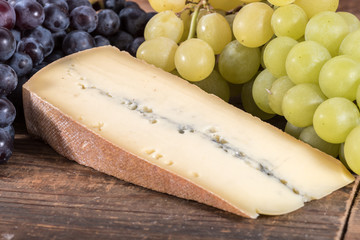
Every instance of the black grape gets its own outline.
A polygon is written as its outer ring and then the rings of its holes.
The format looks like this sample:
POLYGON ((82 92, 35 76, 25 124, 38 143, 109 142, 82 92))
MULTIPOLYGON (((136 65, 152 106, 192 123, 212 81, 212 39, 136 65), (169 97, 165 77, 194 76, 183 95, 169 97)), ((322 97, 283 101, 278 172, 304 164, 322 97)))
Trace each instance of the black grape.
POLYGON ((45 58, 47 56, 53 51, 54 47, 54 41, 51 32, 47 29, 41 26, 38 27, 28 32, 24 32, 24 36, 30 38, 28 37, 33 38, 39 43, 40 43, 43 49, 43 53, 45 58))
POLYGON ((121 29, 129 33, 133 36, 135 37, 142 36, 144 32, 145 26, 148 20, 148 18, 146 12, 139 8, 135 8, 129 7, 121 10, 119 14, 120 21, 121 25, 121 29))
POLYGON ((77 7, 82 6, 87 6, 91 7, 91 3, 87 0, 67 0, 67 2, 69 9, 70 14, 71 12, 71 11, 77 7))
POLYGON ((21 0, 17 1, 14 7, 16 15, 16 26, 21 30, 32 29, 37 27, 41 25, 43 22, 45 18, 44 10, 42 5, 34 0, 21 0))
POLYGON ((45 19, 43 24, 44 26, 45 27, 53 32, 63 31, 67 29, 68 28, 70 24, 70 20, 68 12, 63 10, 62 8, 55 4, 50 3, 52 4, 47 4, 44 8, 45 15, 45 19))
POLYGON ((96 33, 106 36, 108 36, 114 34, 119 30, 120 24, 120 19, 118 15, 113 10, 109 9, 105 9, 98 12, 98 24, 96 29, 96 33))
POLYGON ((136 38, 135 38, 128 48, 127 50, 132 56, 136 57, 136 54, 137 50, 141 44, 145 41, 144 37, 138 37, 136 38))
POLYGON ((63 43, 62 48, 65 54, 67 55, 87 49, 88 49, 92 48, 96 46, 94 38, 87 32, 79 30, 74 30, 65 36, 63 43))
POLYGON ((12 155, 13 150, 14 146, 12 145, 14 145, 13 140, 14 142, 13 132, 14 132, 13 128, 9 126, 9 127, 4 129, 0 129, 0 163, 3 164, 5 163, 9 160, 12 155))
POLYGON ((110 37, 110 41, 113 46, 115 46, 121 50, 127 50, 130 45, 134 39, 130 34, 124 31, 119 30, 118 32, 110 37))
POLYGON ((15 10, 14 9, 7 1, 1 0, 0 1, 0 27, 2 27, 6 28, 10 30, 11 29, 15 26, 16 18, 15 10))
POLYGON ((70 14, 70 27, 76 30, 82 30, 90 33, 94 31, 96 29, 98 22, 98 16, 96 12, 92 7, 86 6, 79 6, 72 10, 70 14))
POLYGON ((9 95, 12 91, 14 91, 17 85, 18 81, 17 75, 14 69, 8 65, 4 64, 0 64, 0 94, 1 96, 5 96, 9 95))
POLYGON ((16 41, 11 31, 6 28, 0 27, 0 61, 5 61, 9 59, 14 53, 16 49, 16 41))
POLYGON ((121 9, 123 9, 125 6, 125 2, 127 1, 123 0, 105 0, 104 3, 106 9, 110 9, 117 13, 119 13, 121 9))
POLYGON ((10 101, 5 97, 1 97, 0 100, 0 128, 4 128, 10 126, 13 122, 16 116, 16 111, 14 106, 11 101, 10 101))
POLYGON ((16 52, 9 61, 8 64, 16 73, 17 76, 20 77, 24 76, 30 72, 33 67, 33 63, 31 58, 28 54, 20 52, 16 52))
POLYGON ((34 65, 36 65, 42 62, 44 58, 44 50, 42 45, 35 39, 31 37, 24 37, 26 38, 22 38, 20 42, 18 44, 17 50, 18 52, 22 52, 28 54, 31 58, 33 62, 34 65))
POLYGON ((95 37, 94 35, 94 39, 95 41, 96 47, 110 45, 110 41, 106 38, 105 37, 100 35, 96 35, 95 37))

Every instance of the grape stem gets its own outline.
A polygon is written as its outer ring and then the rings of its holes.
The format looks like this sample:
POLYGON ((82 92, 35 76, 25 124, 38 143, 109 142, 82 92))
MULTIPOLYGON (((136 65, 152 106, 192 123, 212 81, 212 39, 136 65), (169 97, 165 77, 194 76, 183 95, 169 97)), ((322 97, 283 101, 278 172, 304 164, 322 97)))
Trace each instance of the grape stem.
POLYGON ((207 5, 207 1, 206 0, 202 0, 195 6, 191 20, 189 33, 187 39, 190 39, 195 37, 196 28, 197 22, 197 20, 201 6, 205 6, 207 5))

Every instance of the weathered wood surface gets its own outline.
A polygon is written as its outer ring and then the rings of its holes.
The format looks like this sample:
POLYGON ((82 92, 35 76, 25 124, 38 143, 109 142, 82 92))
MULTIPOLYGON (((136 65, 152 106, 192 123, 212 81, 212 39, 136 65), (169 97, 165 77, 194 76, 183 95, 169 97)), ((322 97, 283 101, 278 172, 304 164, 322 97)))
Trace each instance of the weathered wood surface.
MULTIPOLYGON (((8 164, 0 166, 0 239, 163 239, 257 239, 315 239, 319 240, 338 239, 351 240, 360 238, 360 215, 359 178, 352 184, 320 200, 308 203, 305 207, 293 213, 284 216, 270 217, 263 216, 256 220, 247 219, 191 201, 185 200, 148 190, 122 181, 79 165, 60 156, 40 140, 34 140, 27 135, 23 124, 17 124, 16 129, 15 152, 8 164)), ((357 1, 343 0, 340 8, 360 15, 360 8, 357 1)))

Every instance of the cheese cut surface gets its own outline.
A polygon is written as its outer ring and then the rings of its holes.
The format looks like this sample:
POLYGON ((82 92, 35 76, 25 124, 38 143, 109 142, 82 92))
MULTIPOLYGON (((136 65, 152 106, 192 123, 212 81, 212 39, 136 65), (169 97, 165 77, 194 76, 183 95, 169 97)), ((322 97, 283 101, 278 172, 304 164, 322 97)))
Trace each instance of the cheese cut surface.
POLYGON ((297 140, 278 129, 207 93, 183 80, 132 57, 126 53, 109 46, 88 50, 68 56, 42 69, 23 86, 24 108, 28 132, 42 138, 62 155, 79 163, 125 180, 148 188, 180 197, 194 200, 247 217, 255 218, 260 214, 275 215, 288 213, 302 207, 306 201, 323 197, 352 182, 354 178, 339 161, 297 140))

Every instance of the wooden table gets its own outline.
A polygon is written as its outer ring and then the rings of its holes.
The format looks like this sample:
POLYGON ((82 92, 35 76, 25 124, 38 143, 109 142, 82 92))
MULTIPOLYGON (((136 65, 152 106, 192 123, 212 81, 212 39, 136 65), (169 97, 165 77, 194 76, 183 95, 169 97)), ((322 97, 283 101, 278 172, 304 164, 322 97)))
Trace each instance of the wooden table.
MULTIPOLYGON (((148 190, 122 181, 79 165, 60 156, 40 140, 33 140, 26 132, 24 124, 18 122, 16 126, 15 152, 7 165, 0 165, 0 239, 8 240, 15 239, 190 239, 278 239, 343 239, 347 240, 360 239, 360 214, 359 177, 355 182, 323 199, 309 203, 303 208, 293 213, 284 216, 270 217, 263 216, 256 220, 247 219, 191 201, 185 200, 148 190)), ((360 9, 357 0, 342 0, 340 8, 360 15, 360 9)))

